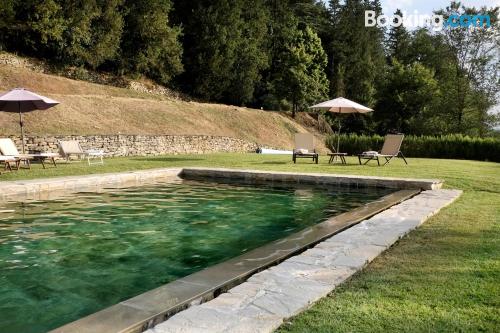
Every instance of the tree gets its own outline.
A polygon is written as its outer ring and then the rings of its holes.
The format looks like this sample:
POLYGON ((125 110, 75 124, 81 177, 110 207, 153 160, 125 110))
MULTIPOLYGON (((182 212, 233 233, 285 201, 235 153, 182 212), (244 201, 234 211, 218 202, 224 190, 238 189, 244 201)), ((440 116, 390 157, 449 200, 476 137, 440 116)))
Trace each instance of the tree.
POLYGON ((328 80, 324 71, 327 63, 326 54, 321 45, 321 41, 317 35, 308 26, 298 30, 288 46, 280 61, 283 75, 275 78, 274 86, 278 95, 291 101, 292 105, 292 116, 295 117, 295 113, 313 103, 325 98, 328 93, 328 80))
POLYGON ((499 7, 491 8, 484 7, 479 9, 461 6, 459 2, 452 1, 451 5, 444 10, 438 11, 446 20, 453 15, 467 15, 474 16, 478 14, 484 14, 489 15, 491 22, 491 27, 469 25, 469 27, 446 27, 439 33, 449 47, 449 51, 454 59, 454 83, 453 88, 454 96, 449 98, 448 105, 452 110, 454 116, 455 132, 467 132, 471 130, 469 126, 470 121, 465 121, 468 112, 474 113, 481 118, 486 118, 486 114, 489 108, 494 105, 498 97, 500 72, 500 42, 500 26, 498 21, 499 7), (485 99, 489 102, 484 103, 485 99))
MULTIPOLYGON (((386 47, 389 60, 396 59, 400 62, 406 63, 411 40, 411 36, 403 25, 395 26, 397 27, 392 26, 388 34, 387 43, 386 41, 387 47, 386 47)), ((398 15, 399 17, 403 18, 403 14, 400 9, 397 9, 394 15, 398 15)))
POLYGON ((25 1, 9 1, 6 13, 10 13, 4 28, 5 30, 3 34, 7 49, 14 49, 24 53, 41 57, 59 57, 61 49, 64 44, 64 39, 63 35, 67 25, 64 18, 63 10, 60 4, 53 0, 41 1, 31 0, 25 1))
POLYGON ((379 124, 379 132, 384 133, 392 131, 416 134, 428 134, 424 132, 429 120, 428 113, 434 104, 439 94, 438 83, 434 77, 434 73, 429 69, 417 62, 410 65, 403 65, 393 58, 391 67, 384 80, 384 84, 378 94, 378 100, 375 110, 375 117, 379 124))
POLYGON ((261 77, 262 70, 268 66, 268 57, 266 51, 266 45, 268 13, 263 1, 237 0, 218 0, 212 1, 198 0, 189 2, 183 1, 176 2, 175 16, 183 25, 184 62, 186 71, 180 80, 184 88, 205 99, 217 101, 223 101, 236 104, 245 104, 253 99, 254 89, 261 77))
POLYGON ((121 9, 122 0, 84 0, 80 1, 70 0, 53 0, 41 1, 37 0, 19 1, 6 0, 3 5, 7 7, 1 14, 5 20, 0 26, 3 43, 7 49, 14 49, 32 55, 71 65, 88 66, 94 69, 106 61, 112 60, 118 53, 123 24, 121 9))
POLYGON ((330 80, 332 84, 330 88, 330 96, 335 97, 338 93, 343 92, 344 96, 366 105, 374 105, 377 79, 384 72, 385 62, 385 57, 382 44, 383 40, 383 30, 376 27, 364 27, 364 10, 374 10, 381 13, 380 3, 358 0, 347 0, 343 5, 338 1, 330 1, 330 7, 333 36, 330 45, 326 48, 331 57, 330 70, 330 80))
POLYGON ((171 4, 170 0, 147 0, 139 1, 125 0, 125 6, 127 9, 127 13, 125 17, 125 26, 121 44, 121 60, 119 65, 121 72, 131 73, 144 74, 164 84, 169 83, 172 78, 182 72, 183 68, 181 60, 182 58, 182 47, 179 41, 179 37, 181 32, 179 28, 170 26, 169 21, 169 15, 171 8, 171 4))
POLYGON ((268 27, 269 13, 263 1, 245 1, 240 15, 241 21, 241 34, 236 46, 235 59, 231 72, 229 89, 225 93, 224 100, 232 104, 242 105, 253 101, 255 89, 262 77, 262 73, 269 65, 269 56, 266 43, 266 39, 268 34, 268 27))
POLYGON ((121 6, 124 0, 87 0, 83 1, 65 0, 62 6, 64 13, 64 19, 66 27, 63 34, 64 38, 64 45, 60 51, 61 55, 66 63, 78 65, 87 65, 93 69, 95 69, 106 61, 113 60, 118 53, 123 27, 123 17, 121 11, 121 6))

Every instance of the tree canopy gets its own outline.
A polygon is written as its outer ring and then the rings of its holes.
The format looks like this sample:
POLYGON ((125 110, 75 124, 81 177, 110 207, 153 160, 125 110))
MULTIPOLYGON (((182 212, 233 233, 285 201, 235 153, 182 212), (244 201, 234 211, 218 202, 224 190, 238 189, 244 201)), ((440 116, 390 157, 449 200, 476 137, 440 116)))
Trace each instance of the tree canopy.
MULTIPOLYGON (((442 134, 457 133, 482 136, 491 134, 500 117, 487 111, 500 99, 500 32, 498 20, 499 8, 468 8, 455 1, 437 12, 446 19, 454 15, 489 14, 491 27, 445 28, 440 31, 424 28, 410 30, 402 26, 386 28, 364 26, 364 11, 371 10, 382 15, 380 0, 200 0, 0 0, 0 49, 41 58, 61 66, 73 66, 134 77, 144 76, 203 100, 275 110, 298 112, 307 110, 310 105, 328 98, 342 96, 376 109, 374 114, 361 117, 346 117, 344 125, 347 131, 385 134, 389 131, 402 131, 409 134, 442 134)), ((402 15, 401 9, 394 14, 402 15)))

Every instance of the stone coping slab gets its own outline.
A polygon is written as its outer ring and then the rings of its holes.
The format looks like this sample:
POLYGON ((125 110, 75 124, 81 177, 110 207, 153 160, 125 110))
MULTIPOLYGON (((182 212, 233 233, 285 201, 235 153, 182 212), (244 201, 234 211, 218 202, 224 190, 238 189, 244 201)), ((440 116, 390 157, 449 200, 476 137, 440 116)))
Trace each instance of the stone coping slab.
POLYGON ((211 178, 223 178, 240 179, 249 182, 254 182, 258 183, 263 182, 267 183, 272 182, 288 182, 312 184, 337 185, 355 187, 379 187, 399 189, 414 189, 431 190, 440 189, 443 184, 443 180, 433 179, 422 179, 400 178, 369 176, 322 173, 304 173, 286 172, 264 171, 216 168, 193 168, 183 168, 180 174, 181 177, 190 179, 199 177, 204 179, 211 178))
POLYGON ((317 300, 328 295, 334 288, 361 269, 402 237, 458 198, 462 192, 457 190, 425 191, 414 197, 390 208, 320 243, 314 247, 275 266, 255 274, 243 283, 214 299, 201 305, 195 305, 173 316, 166 321, 147 331, 149 333, 205 332, 209 333, 248 332, 272 332, 282 324, 284 319, 294 316, 306 309, 317 300))
POLYGON ((106 187, 120 187, 137 186, 149 182, 175 178, 179 176, 186 178, 225 178, 256 183, 282 182, 288 183, 317 184, 356 187, 381 187, 399 189, 420 189, 425 190, 441 188, 443 181, 434 179, 411 179, 365 176, 317 173, 300 173, 212 168, 156 168, 137 171, 61 177, 26 180, 6 181, 0 181, 0 202, 10 200, 49 200, 61 195, 82 191, 97 191, 106 187))
POLYGON ((98 174, 78 176, 71 176, 48 178, 26 180, 6 181, 0 181, 0 202, 4 201, 13 200, 19 201, 24 200, 49 200, 60 195, 68 194, 81 191, 98 191, 103 188, 110 187, 125 187, 138 186, 149 182, 176 178, 182 169, 180 168, 165 168, 161 169, 151 169, 128 172, 98 174))
POLYGON ((248 252, 242 255, 205 269, 152 290, 56 329, 52 333, 74 332, 87 333, 141 332, 165 320, 176 313, 185 309, 194 304, 200 304, 213 298, 248 279, 253 274, 303 251, 317 243, 378 213, 419 193, 419 190, 400 190, 345 213, 333 217, 323 222, 248 252))

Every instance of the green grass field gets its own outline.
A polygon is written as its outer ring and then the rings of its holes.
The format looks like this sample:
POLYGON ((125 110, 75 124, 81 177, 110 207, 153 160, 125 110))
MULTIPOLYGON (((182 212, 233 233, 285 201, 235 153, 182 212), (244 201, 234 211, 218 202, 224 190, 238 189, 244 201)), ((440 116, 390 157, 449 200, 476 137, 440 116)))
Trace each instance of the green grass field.
POLYGON ((294 166, 290 157, 249 154, 211 154, 107 159, 104 166, 89 166, 84 162, 62 164, 57 168, 43 169, 37 164, 30 170, 1 174, 0 181, 9 180, 109 172, 165 167, 198 166, 303 172, 316 172, 416 178, 434 178, 445 179, 445 188, 458 188, 464 190, 462 197, 376 259, 370 265, 328 296, 281 327, 279 332, 437 332, 448 331, 471 332, 500 332, 500 164, 474 161, 419 159, 410 159, 408 167, 399 159, 384 167, 370 166, 359 166, 354 158, 348 158, 349 165, 328 165, 326 157, 322 157, 318 166, 303 159, 294 166))

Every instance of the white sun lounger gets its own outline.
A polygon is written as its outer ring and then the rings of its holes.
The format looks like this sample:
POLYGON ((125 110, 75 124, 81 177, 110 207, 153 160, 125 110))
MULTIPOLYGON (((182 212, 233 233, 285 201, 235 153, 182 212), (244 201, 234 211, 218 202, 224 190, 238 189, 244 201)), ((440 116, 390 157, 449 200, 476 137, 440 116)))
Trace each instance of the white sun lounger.
POLYGON ((25 162, 27 168, 31 168, 30 167, 31 160, 39 160, 42 164, 43 168, 45 168, 45 160, 51 160, 54 166, 57 167, 55 160, 56 157, 59 157, 59 154, 55 153, 47 153, 25 154, 20 154, 11 138, 0 138, 0 152, 5 156, 15 157, 18 161, 18 169, 21 162, 25 162))
POLYGON ((88 165, 97 164, 104 164, 103 157, 106 155, 103 150, 83 150, 79 142, 75 140, 71 140, 67 141, 59 141, 59 148, 61 155, 69 161, 70 156, 73 155, 82 156, 87 158, 88 165), (91 162, 91 159, 98 159, 98 162, 91 162))

